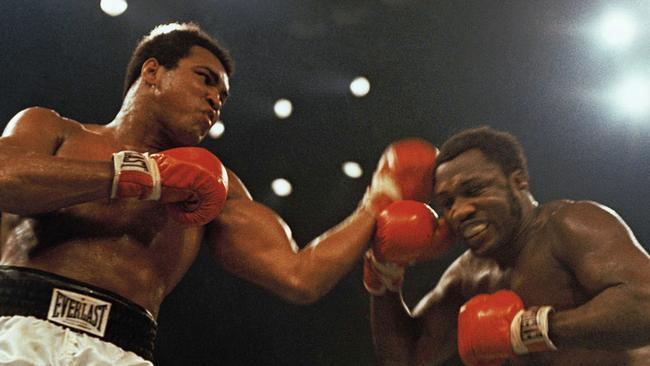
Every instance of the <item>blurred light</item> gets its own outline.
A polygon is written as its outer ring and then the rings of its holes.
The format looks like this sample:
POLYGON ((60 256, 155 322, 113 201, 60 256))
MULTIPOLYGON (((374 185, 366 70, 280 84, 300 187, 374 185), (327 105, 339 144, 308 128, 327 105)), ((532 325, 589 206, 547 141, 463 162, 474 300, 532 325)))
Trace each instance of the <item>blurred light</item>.
POLYGON ((283 197, 290 195, 292 192, 292 187, 291 183, 287 180, 283 178, 278 178, 273 181, 271 185, 273 192, 277 195, 283 197))
POLYGON ((292 114, 292 110, 293 110, 292 104, 289 100, 285 99, 280 99, 275 103, 274 107, 274 111, 277 117, 281 119, 283 119, 287 118, 292 114))
POLYGON ((621 113, 631 117, 645 117, 650 111, 650 81, 647 77, 640 75, 632 75, 623 80, 619 85, 615 87, 611 97, 613 103, 616 109, 621 113))
POLYGON ((357 77, 351 82, 350 86, 350 90, 354 96, 358 97, 362 97, 368 94, 370 88, 370 84, 368 80, 364 77, 357 77))
POLYGON ((362 176, 363 175, 363 171, 361 167, 357 162, 351 161, 347 161, 342 164, 342 169, 345 175, 351 178, 358 178, 362 176))
POLYGON ((216 139, 220 138, 223 134, 225 130, 225 125, 220 121, 216 121, 211 127, 208 133, 211 138, 216 139))
POLYGON ((618 9, 620 10, 610 10, 604 15, 599 28, 600 36, 606 45, 614 47, 624 47, 629 45, 635 38, 637 31, 637 23, 635 18, 628 12, 618 9))
POLYGON ((118 16, 122 14, 127 9, 128 5, 126 0, 101 0, 100 4, 100 8, 107 14, 111 16, 118 16))

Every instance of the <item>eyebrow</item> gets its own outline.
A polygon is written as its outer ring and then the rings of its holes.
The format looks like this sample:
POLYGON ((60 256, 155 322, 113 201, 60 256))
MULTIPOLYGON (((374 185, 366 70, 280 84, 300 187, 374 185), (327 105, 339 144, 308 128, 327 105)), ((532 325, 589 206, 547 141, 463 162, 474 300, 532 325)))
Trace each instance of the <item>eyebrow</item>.
MULTIPOLYGON (((222 78, 209 67, 207 66, 199 65, 198 68, 203 70, 206 71, 215 82, 222 81, 223 81, 222 78)), ((224 88, 224 91, 220 94, 222 94, 223 98, 227 98, 229 95, 229 91, 224 88)))
POLYGON ((460 183, 461 188, 462 187, 466 187, 475 184, 482 184, 486 182, 487 180, 489 183, 490 179, 485 179, 481 177, 470 177, 470 178, 460 183))
MULTIPOLYGON (((486 179, 482 177, 473 176, 466 179, 459 183, 458 186, 463 189, 465 189, 469 186, 476 184, 483 184, 488 183, 492 181, 492 179, 486 179)), ((450 194, 448 190, 443 190, 441 191, 434 191, 434 195, 439 196, 449 196, 450 194)))

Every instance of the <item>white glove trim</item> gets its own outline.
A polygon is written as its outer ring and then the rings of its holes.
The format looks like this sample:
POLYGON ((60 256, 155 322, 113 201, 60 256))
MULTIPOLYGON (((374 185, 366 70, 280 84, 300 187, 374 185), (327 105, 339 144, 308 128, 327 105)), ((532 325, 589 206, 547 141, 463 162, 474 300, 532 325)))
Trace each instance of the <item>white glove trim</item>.
POLYGON ((372 265, 379 275, 381 281, 384 285, 388 291, 399 292, 402 284, 405 271, 405 268, 396 264, 389 262, 385 262, 383 263, 377 260, 375 256, 373 251, 371 249, 370 254, 370 259, 372 265))
POLYGON ((531 352, 552 351, 556 351, 557 348, 550 339, 548 332, 549 332, 548 314, 554 311, 553 307, 549 306, 543 306, 541 307, 533 307, 529 309, 520 310, 514 318, 511 324, 511 342, 514 353, 518 355, 526 354, 531 352))
POLYGON ((159 168, 156 161, 147 153, 138 153, 140 152, 125 150, 113 154, 114 175, 113 178, 110 198, 112 199, 116 197, 118 188, 119 176, 124 171, 135 171, 150 175, 152 182, 152 190, 150 195, 144 199, 149 200, 159 200, 161 196, 161 185, 159 168))

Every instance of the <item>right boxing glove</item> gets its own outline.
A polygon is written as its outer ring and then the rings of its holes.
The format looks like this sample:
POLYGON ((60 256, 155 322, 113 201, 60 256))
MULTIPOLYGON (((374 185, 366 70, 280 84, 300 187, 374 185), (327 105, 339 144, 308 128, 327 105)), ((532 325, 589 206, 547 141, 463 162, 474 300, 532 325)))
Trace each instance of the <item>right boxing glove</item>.
POLYGON ((164 203, 169 203, 168 210, 171 217, 178 222, 185 224, 198 225, 206 224, 215 218, 221 210, 227 197, 228 181, 227 171, 216 156, 205 149, 194 147, 182 147, 163 151, 155 154, 141 153, 133 151, 123 151, 113 154, 114 170, 114 176, 111 194, 111 198, 134 198, 150 200, 157 200, 164 203))
POLYGON ((475 296, 464 304, 459 311, 458 320, 458 345, 459 355, 466 366, 500 366, 512 353, 510 335, 511 322, 517 314, 524 306, 523 301, 513 291, 501 290, 491 294, 482 294, 475 296))
POLYGON ((397 141, 391 144, 384 150, 362 202, 369 208, 371 212, 378 213, 391 203, 398 200, 414 200, 427 203, 431 200, 433 185, 433 171, 438 151, 435 147, 425 140, 414 138, 410 138, 397 141))
POLYGON ((448 228, 444 221, 439 221, 435 212, 426 204, 417 201, 403 200, 392 203, 381 212, 377 218, 376 231, 371 248, 366 253, 364 263, 364 285, 369 292, 374 295, 382 295, 387 291, 398 292, 402 284, 405 267, 417 261, 430 260, 444 253, 452 243, 448 228))
POLYGON ((500 290, 492 294, 481 294, 473 297, 461 307, 458 317, 458 353, 466 366, 499 366, 512 355, 521 355, 533 352, 553 351, 557 349, 549 336, 549 316, 553 311, 552 306, 536 306, 525 309, 522 299, 515 293, 509 290, 500 290))

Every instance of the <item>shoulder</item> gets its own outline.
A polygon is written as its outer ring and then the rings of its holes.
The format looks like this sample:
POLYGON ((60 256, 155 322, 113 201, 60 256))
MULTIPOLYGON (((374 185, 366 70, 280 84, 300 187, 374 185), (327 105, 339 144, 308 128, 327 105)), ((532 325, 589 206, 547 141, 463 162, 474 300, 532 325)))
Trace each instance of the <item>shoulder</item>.
POLYGON ((548 222, 551 229, 555 230, 558 234, 571 235, 590 235, 624 224, 619 215, 612 209, 597 202, 584 200, 586 201, 563 201, 562 205, 551 213, 548 222))
POLYGON ((635 251, 639 245, 628 226, 614 210, 602 204, 592 201, 575 201, 564 205, 560 208, 549 218, 546 233, 550 241, 552 250, 555 256, 563 262, 577 260, 583 257, 588 253, 608 253, 613 256, 627 251, 631 249, 635 251))
POLYGON ((22 111, 17 114, 10 120, 0 138, 0 145, 9 147, 13 147, 27 151, 52 155, 67 140, 72 136, 84 130, 83 125, 76 121, 62 117, 56 112, 50 109, 38 107, 31 107, 22 111))
POLYGON ((29 107, 17 113, 9 122, 5 130, 4 135, 8 135, 22 132, 24 130, 38 130, 42 132, 54 131, 69 132, 82 129, 82 124, 71 119, 63 117, 54 110, 42 107, 29 107))
POLYGON ((227 168, 228 180, 228 200, 238 199, 242 199, 246 201, 251 201, 252 197, 245 185, 239 177, 231 170, 227 168))
POLYGON ((228 192, 226 202, 219 216, 213 221, 221 225, 235 225, 240 226, 253 225, 256 223, 264 222, 266 218, 274 218, 274 212, 264 205, 255 201, 240 178, 231 170, 227 168, 228 178, 228 192))

